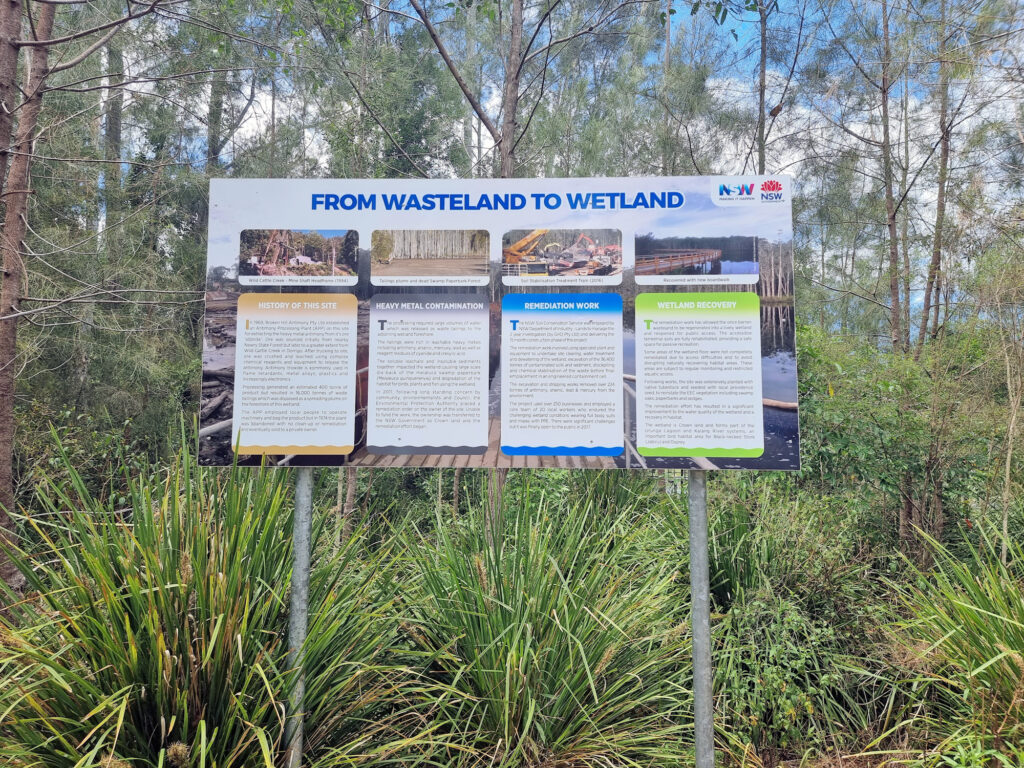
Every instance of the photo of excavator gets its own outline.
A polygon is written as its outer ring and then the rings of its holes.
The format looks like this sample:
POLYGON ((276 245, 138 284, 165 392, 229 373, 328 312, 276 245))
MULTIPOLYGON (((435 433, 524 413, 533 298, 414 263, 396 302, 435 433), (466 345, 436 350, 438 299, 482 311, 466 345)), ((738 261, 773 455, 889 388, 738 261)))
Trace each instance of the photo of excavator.
POLYGON ((502 276, 528 277, 597 276, 616 275, 622 273, 622 257, 621 234, 618 230, 561 230, 536 229, 532 230, 514 230, 506 233, 503 238, 502 263, 502 276))

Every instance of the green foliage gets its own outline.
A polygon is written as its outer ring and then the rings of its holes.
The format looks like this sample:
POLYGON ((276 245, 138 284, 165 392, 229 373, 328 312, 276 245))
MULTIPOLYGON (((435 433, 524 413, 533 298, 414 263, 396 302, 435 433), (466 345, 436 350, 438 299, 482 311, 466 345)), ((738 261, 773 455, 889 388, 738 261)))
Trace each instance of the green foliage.
POLYGON ((716 629, 716 686, 726 742, 762 755, 799 755, 805 750, 849 745, 872 729, 887 705, 891 687, 871 633, 888 615, 871 591, 871 556, 858 539, 857 516, 820 500, 799 496, 796 504, 764 482, 748 492, 740 481, 728 483, 711 519, 711 561, 713 600, 724 613, 716 629))
POLYGON ((837 744, 850 744, 872 725, 870 676, 851 654, 827 617, 814 617, 798 599, 758 591, 728 613, 718 629, 720 633, 715 671, 723 722, 721 726, 729 741, 751 745, 758 754, 799 754, 808 749, 822 749, 837 744))
POLYGON ((929 715, 932 730, 946 737, 936 752, 944 761, 935 765, 982 765, 999 752, 1005 758, 1024 749, 1024 572, 1024 549, 1019 540, 1007 540, 1008 563, 1002 563, 999 552, 1004 542, 996 535, 985 530, 967 560, 960 560, 950 549, 932 540, 934 569, 929 572, 917 571, 917 583, 900 591, 911 616, 901 636, 908 653, 913 655, 936 693, 929 715))
POLYGON ((640 530, 629 525, 630 510, 608 515, 598 526, 591 523, 596 510, 590 503, 570 501, 562 511, 546 503, 537 509, 525 506, 507 514, 498 552, 487 544, 482 513, 470 514, 463 529, 453 533, 438 521, 435 540, 409 542, 415 585, 407 594, 407 633, 416 647, 430 656, 436 676, 461 693, 449 717, 465 752, 452 754, 448 765, 570 765, 575 766, 676 765, 685 758, 689 701, 688 643, 684 631, 667 620, 674 608, 669 573, 629 567, 640 530))
POLYGON ((81 483, 96 501, 123 507, 129 505, 129 478, 144 471, 150 461, 146 447, 134 434, 132 421, 115 424, 110 419, 66 410, 56 412, 44 402, 35 399, 19 414, 18 425, 21 438, 17 446, 18 501, 29 507, 39 486, 47 484, 76 499, 76 483, 81 483), (74 476, 68 472, 69 467, 74 469, 74 476))
MULTIPOLYGON (((283 748, 284 708, 294 677, 286 657, 287 597, 291 570, 290 511, 284 474, 270 471, 237 469, 225 473, 195 472, 192 458, 184 455, 164 474, 146 474, 131 483, 129 508, 93 496, 64 453, 61 473, 68 487, 45 482, 39 497, 40 512, 30 521, 43 546, 36 557, 16 556, 32 593, 0 621, 0 755, 15 760, 32 758, 31 765, 71 768, 127 759, 132 765, 270 766, 283 748)), ((306 648, 307 741, 312 759, 343 756, 371 760, 375 754, 401 754, 401 740, 420 728, 416 714, 424 687, 408 672, 389 663, 388 652, 395 628, 388 620, 394 595, 370 580, 376 563, 360 561, 358 536, 334 558, 320 559, 311 579, 309 643, 306 648)))
POLYGON ((864 510, 864 533, 872 543, 895 540, 897 510, 911 501, 920 512, 915 524, 931 535, 942 536, 948 520, 973 519, 977 513, 977 503, 992 475, 991 451, 1004 418, 978 390, 979 385, 963 375, 964 368, 974 370, 986 364, 975 337, 965 331, 934 346, 921 364, 908 357, 883 353, 867 345, 833 338, 815 328, 803 326, 798 331, 801 408, 802 486, 809 491, 839 497, 864 510))

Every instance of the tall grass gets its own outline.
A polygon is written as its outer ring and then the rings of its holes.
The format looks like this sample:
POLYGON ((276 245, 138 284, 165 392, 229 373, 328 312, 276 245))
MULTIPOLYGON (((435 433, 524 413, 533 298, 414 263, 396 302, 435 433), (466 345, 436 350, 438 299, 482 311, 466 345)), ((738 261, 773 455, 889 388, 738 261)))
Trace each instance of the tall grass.
POLYGON ((434 674, 464 697, 453 701, 449 717, 466 751, 450 754, 450 765, 527 766, 673 766, 685 763, 690 730, 689 645, 685 627, 671 627, 673 593, 668 572, 636 566, 637 538, 645 533, 629 521, 635 510, 629 509, 607 516, 588 503, 570 501, 563 510, 543 502, 539 509, 507 510, 498 548, 488 546, 481 512, 472 510, 460 532, 438 524, 434 539, 408 542, 414 584, 406 599, 406 632, 420 650, 431 656, 434 674))
POLYGON ((1006 755, 1024 756, 1024 547, 1019 540, 1007 540, 1008 564, 1000 561, 1001 538, 996 533, 982 530, 980 540, 964 560, 933 539, 929 543, 935 562, 930 572, 917 571, 917 583, 901 591, 912 618, 902 629, 907 652, 914 655, 921 675, 930 679, 933 696, 929 710, 931 731, 943 738, 935 751, 935 765, 952 765, 949 754, 981 752, 986 757, 977 764, 1014 764, 1006 755))
MULTIPOLYGON (((41 488, 38 514, 29 519, 40 544, 34 554, 16 554, 31 591, 0 623, 0 756, 23 766, 141 765, 162 766, 271 766, 282 751, 286 701, 294 677, 286 662, 287 596, 291 575, 290 504, 284 473, 237 468, 227 473, 195 472, 191 457, 184 456, 168 471, 132 481, 130 504, 124 509, 95 499, 70 464, 61 471, 71 482, 41 488)), ((312 576, 310 641, 307 650, 308 743, 312 759, 384 761, 401 752, 407 736, 424 730, 421 710, 428 701, 414 675, 389 663, 393 595, 371 580, 375 564, 360 561, 357 538, 334 559, 319 562, 312 576)))

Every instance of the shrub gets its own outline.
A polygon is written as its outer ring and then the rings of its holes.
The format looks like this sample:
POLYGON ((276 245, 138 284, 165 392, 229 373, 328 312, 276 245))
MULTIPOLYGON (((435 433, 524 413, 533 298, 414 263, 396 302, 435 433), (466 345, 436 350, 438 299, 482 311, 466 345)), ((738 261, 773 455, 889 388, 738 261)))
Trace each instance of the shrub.
POLYGON ((557 513, 542 503, 540 510, 524 506, 506 519, 497 549, 488 545, 482 513, 471 514, 462 530, 454 534, 438 523, 435 540, 410 541, 415 586, 407 600, 410 639, 434 660, 434 673, 464 697, 454 701, 449 720, 457 725, 464 752, 452 753, 449 765, 528 766, 676 766, 686 758, 691 706, 688 640, 685 631, 666 621, 674 608, 668 573, 632 568, 635 538, 643 533, 629 524, 629 510, 594 526, 590 504, 570 504, 557 513))
MULTIPOLYGON (((283 747, 285 705, 293 678, 286 656, 287 601, 291 570, 290 511, 284 473, 236 468, 228 472, 194 472, 190 456, 183 456, 164 474, 146 474, 131 483, 128 508, 96 500, 64 455, 61 486, 45 485, 38 499, 43 512, 30 520, 41 545, 34 556, 15 554, 33 592, 0 622, 0 756, 32 765, 62 767, 94 765, 233 766, 271 765, 283 747)), ((359 562, 357 538, 334 559, 319 561, 311 578, 309 642, 307 646, 307 741, 310 757, 370 757, 402 751, 392 743, 419 728, 415 711, 424 701, 413 675, 388 663, 388 648, 395 631, 388 619, 393 596, 370 584, 375 564, 359 562)))
MULTIPOLYGON (((720 721, 719 733, 725 750, 757 755, 767 765, 775 765, 781 758, 851 747, 883 721, 893 687, 873 637, 891 616, 872 590, 872 554, 859 539, 860 512, 828 499, 812 498, 766 481, 749 488, 742 480, 717 482, 710 522, 709 553, 713 607, 720 612, 714 625, 716 703, 720 721)), ((674 526, 679 532, 687 523, 681 515, 674 526)))
POLYGON ((930 540, 935 565, 930 572, 917 571, 917 582, 901 592, 912 618, 903 625, 900 637, 907 652, 918 656, 934 691, 927 726, 945 738, 936 751, 936 765, 956 765, 938 760, 954 760, 957 754, 991 753, 1003 756, 1024 752, 1024 546, 1017 540, 1007 540, 1008 557, 1006 565, 1000 560, 1001 539, 994 533, 983 531, 978 544, 971 549, 967 560, 961 560, 947 547, 930 540))

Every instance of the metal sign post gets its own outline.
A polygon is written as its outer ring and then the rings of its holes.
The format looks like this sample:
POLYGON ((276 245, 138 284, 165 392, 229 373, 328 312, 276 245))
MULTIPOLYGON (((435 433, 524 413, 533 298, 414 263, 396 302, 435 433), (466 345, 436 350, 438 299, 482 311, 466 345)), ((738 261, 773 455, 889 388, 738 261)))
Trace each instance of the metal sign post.
POLYGON ((691 614, 696 768, 714 768, 714 732, 710 619, 710 589, 708 543, 708 526, 706 484, 706 472, 702 470, 690 470, 688 474, 689 530, 691 592, 691 614))
POLYGON ((309 582, 310 578, 313 467, 299 467, 296 471, 295 506, 293 521, 293 565, 290 602, 288 644, 288 666, 298 671, 289 699, 285 736, 286 745, 286 765, 290 768, 299 768, 302 764, 305 678, 303 668, 305 643, 307 632, 309 582))

